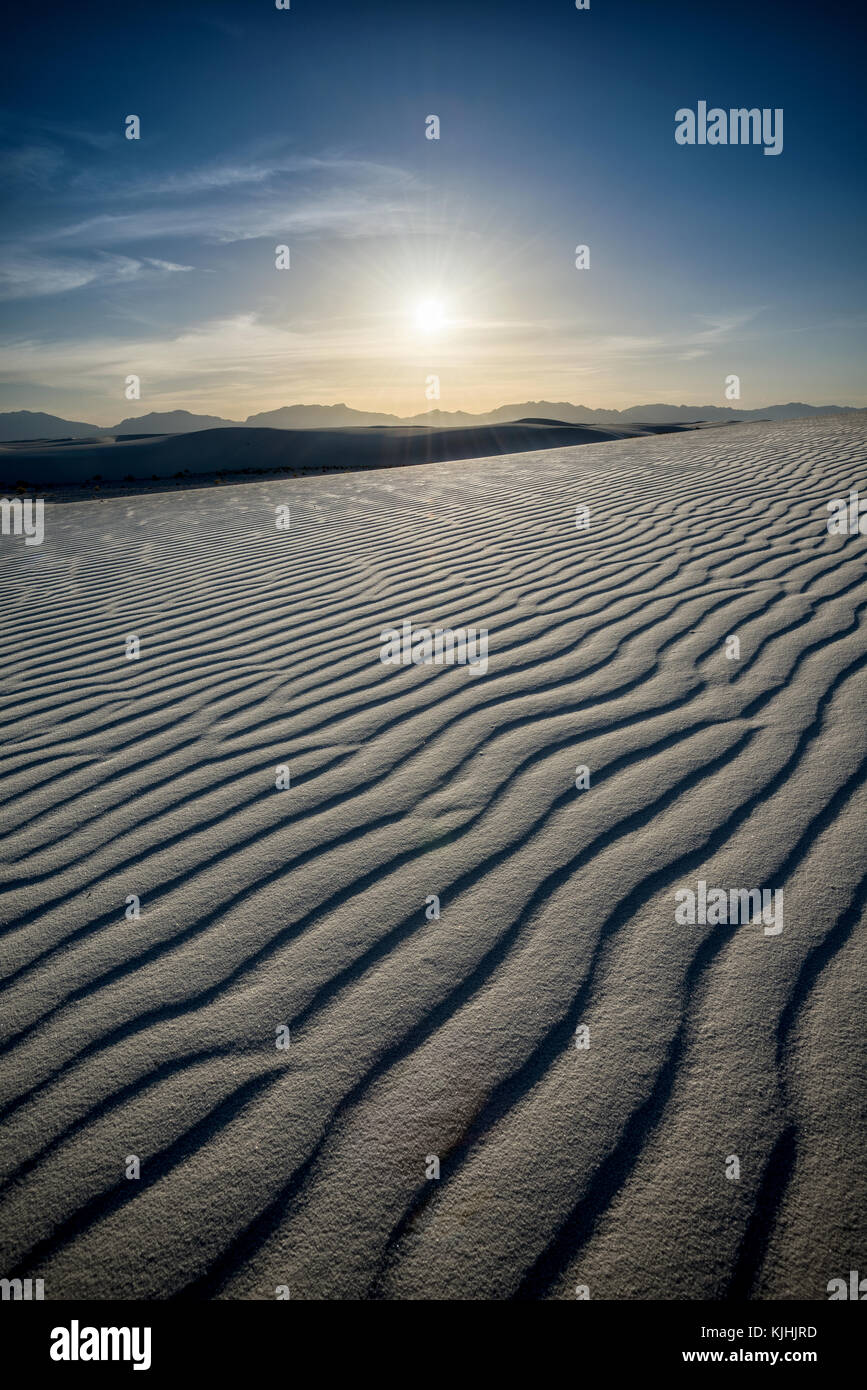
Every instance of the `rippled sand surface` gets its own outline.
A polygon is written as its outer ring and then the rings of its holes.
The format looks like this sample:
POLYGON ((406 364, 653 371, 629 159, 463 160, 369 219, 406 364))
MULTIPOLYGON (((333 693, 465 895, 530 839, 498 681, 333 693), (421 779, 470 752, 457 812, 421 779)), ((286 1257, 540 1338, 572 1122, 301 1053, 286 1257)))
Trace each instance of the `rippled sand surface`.
POLYGON ((825 1299, 828 1281, 864 1264, 866 1084, 863 1042, 867 815, 867 537, 828 535, 827 503, 857 487, 867 502, 867 420, 864 415, 736 427, 443 464, 47 504, 42 546, 3 536, 2 859, 0 866, 0 1274, 44 1277, 46 1298, 271 1298, 283 1286, 296 1298, 575 1298, 796 1298, 825 1299), (382 664, 380 632, 409 618, 416 627, 486 627, 489 667, 382 664), (699 884, 784 890, 784 931, 768 936, 760 923, 678 925, 674 893, 699 884), (276 508, 289 504, 292 525, 278 529, 276 508))

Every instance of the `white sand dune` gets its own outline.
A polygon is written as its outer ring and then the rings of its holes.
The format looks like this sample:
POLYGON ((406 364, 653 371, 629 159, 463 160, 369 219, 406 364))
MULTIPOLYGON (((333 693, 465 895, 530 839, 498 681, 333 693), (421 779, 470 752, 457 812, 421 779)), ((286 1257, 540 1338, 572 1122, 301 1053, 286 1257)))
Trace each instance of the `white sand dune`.
POLYGON ((867 487, 867 414, 628 440, 406 468, 47 504, 44 544, 0 537, 8 601, 0 642, 4 847, 1 867, 0 1274, 44 1277, 47 1298, 271 1298, 285 1284, 294 1298, 570 1298, 585 1284, 592 1298, 826 1298, 828 1280, 864 1267, 866 1089, 863 1049, 867 792, 867 539, 827 534, 827 501, 867 487), (379 633, 407 618, 418 626, 487 628, 489 668, 382 665, 379 633), (675 892, 697 884, 784 889, 785 930, 675 923, 675 892), (277 529, 274 508, 289 503, 292 528, 277 529), (141 638, 140 660, 124 658, 127 634, 141 638), (279 765, 291 768, 290 790, 274 788, 279 765), (590 767, 590 788, 575 789, 576 766, 590 767), (123 915, 131 894, 142 902, 139 921, 123 915), (424 902, 436 893, 442 915, 428 921, 424 902), (139 1179, 124 1176, 128 1155, 141 1158, 139 1179), (288 1050, 274 1046, 280 1024, 292 1030, 288 1050), (590 1049, 574 1047, 578 1026, 589 1027, 590 1049))
POLYGON ((145 435, 0 443, 0 486, 15 486, 19 481, 31 487, 75 486, 90 482, 146 481, 190 475, 231 476, 244 473, 352 471, 498 455, 705 428, 719 428, 705 422, 608 426, 530 419, 493 425, 457 428, 430 428, 418 426, 299 429, 247 427, 217 428, 170 435, 145 435))

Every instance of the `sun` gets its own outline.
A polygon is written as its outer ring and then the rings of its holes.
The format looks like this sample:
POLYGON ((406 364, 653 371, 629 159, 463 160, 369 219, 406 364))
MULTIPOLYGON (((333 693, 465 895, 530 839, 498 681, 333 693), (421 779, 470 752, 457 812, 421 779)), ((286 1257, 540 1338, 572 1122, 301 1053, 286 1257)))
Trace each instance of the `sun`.
POLYGON ((441 329, 446 324, 446 318, 444 308, 441 302, 434 298, 426 298, 417 304, 415 312, 415 322, 418 329, 426 333, 433 333, 441 329))

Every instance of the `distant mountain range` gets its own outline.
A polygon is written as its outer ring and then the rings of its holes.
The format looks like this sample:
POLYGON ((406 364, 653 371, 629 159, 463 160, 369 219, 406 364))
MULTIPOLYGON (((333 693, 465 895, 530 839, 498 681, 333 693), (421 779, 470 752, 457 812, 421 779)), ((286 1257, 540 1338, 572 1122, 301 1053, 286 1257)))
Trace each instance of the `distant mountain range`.
POLYGON ((410 417, 356 410, 342 403, 334 405, 294 405, 252 415, 242 422, 178 410, 127 418, 108 428, 38 412, 22 411, 0 413, 0 442, 40 439, 83 439, 135 434, 179 434, 217 428, 256 427, 276 429, 306 429, 373 426, 464 427, 496 424, 533 418, 576 424, 665 424, 704 421, 716 422, 794 419, 806 416, 848 413, 859 407, 792 403, 749 410, 707 405, 693 407, 660 403, 634 406, 622 411, 595 409, 569 403, 544 401, 502 406, 487 413, 448 412, 436 409, 410 417))

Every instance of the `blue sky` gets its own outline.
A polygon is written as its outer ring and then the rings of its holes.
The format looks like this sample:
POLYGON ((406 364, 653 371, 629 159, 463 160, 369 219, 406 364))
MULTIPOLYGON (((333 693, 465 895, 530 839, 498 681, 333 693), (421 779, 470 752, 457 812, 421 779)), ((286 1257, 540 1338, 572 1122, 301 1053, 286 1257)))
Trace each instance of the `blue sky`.
POLYGON ((613 408, 649 401, 725 404, 724 379, 739 375, 743 408, 790 400, 866 404, 865 352, 863 19, 844 4, 593 0, 585 13, 568 0, 353 4, 295 0, 285 13, 268 0, 181 4, 41 5, 6 29, 9 77, 1 98, 3 215, 0 254, 0 409, 40 409, 105 425, 130 414, 183 407, 237 418, 286 403, 344 401, 361 408, 411 413, 429 408, 485 410, 506 402, 545 398, 613 408), (783 108, 785 148, 776 158, 753 146, 681 147, 674 141, 675 111, 704 101, 722 107, 783 108), (123 138, 128 114, 141 116, 142 140, 123 138), (276 245, 290 245, 291 270, 275 270, 276 245), (124 380, 141 376, 141 401, 124 399, 124 380), (590 246, 590 270, 575 270, 574 247, 590 246), (425 117, 440 117, 440 140, 425 139, 425 117), (440 378, 440 400, 424 395, 430 375, 440 378), (436 303, 436 326, 417 306, 436 303))

